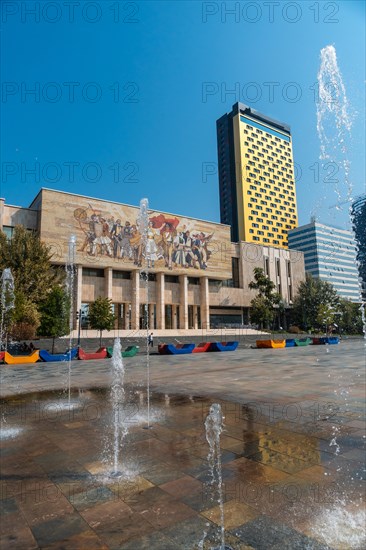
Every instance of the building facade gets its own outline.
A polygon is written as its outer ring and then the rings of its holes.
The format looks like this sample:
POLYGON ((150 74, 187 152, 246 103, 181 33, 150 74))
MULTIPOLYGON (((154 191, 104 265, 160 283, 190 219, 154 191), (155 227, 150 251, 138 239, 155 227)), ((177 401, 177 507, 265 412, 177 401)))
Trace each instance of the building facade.
POLYGON ((305 270, 316 278, 320 278, 332 284, 339 294, 341 296, 354 302, 360 302, 360 290, 356 260, 356 244, 353 232, 321 224, 317 222, 313 222, 299 227, 289 232, 289 248, 302 251, 304 253, 305 265, 305 270))
POLYGON ((363 300, 366 301, 366 194, 359 197, 352 203, 351 210, 352 223, 356 241, 357 249, 357 257, 359 273, 361 279, 363 300))
POLYGON ((42 241, 51 248, 53 264, 62 265, 67 264, 70 236, 74 235, 76 239, 75 256, 75 311, 87 311, 88 305, 100 296, 111 298, 116 316, 116 329, 135 330, 143 327, 148 314, 150 327, 158 330, 179 329, 207 329, 221 325, 241 325, 250 323, 250 302, 257 293, 249 288, 255 267, 262 267, 275 284, 282 297, 285 307, 290 307, 298 286, 305 277, 303 252, 242 242, 232 243, 230 237, 230 227, 226 225, 150 210, 146 245, 142 245, 138 222, 140 210, 136 207, 42 188, 28 209, 9 206, 2 201, 0 208, 0 228, 10 237, 14 227, 19 224, 38 231, 42 241))
POLYGON ((287 232, 297 226, 297 211, 291 129, 288 125, 270 118, 241 103, 235 103, 231 112, 222 116, 216 123, 217 129, 218 164, 220 195, 220 221, 231 226, 231 237, 234 242, 243 241, 284 248, 288 246, 287 232))

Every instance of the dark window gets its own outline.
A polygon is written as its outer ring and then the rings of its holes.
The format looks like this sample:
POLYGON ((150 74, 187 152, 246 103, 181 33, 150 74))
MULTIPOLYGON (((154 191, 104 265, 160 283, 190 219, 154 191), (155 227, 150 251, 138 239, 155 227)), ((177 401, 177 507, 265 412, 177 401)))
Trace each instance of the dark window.
POLYGON ((170 283, 179 283, 179 278, 178 276, 170 275, 165 275, 165 282, 170 283))
POLYGON ((112 274, 113 279, 130 279, 131 277, 131 273, 128 271, 114 271, 113 269, 113 276, 112 274))
POLYGON ((233 287, 236 288, 240 288, 239 268, 239 258, 233 257, 232 258, 232 275, 233 287))
POLYGON ((104 277, 104 271, 103 269, 87 268, 83 268, 82 270, 83 276, 92 277, 104 277))

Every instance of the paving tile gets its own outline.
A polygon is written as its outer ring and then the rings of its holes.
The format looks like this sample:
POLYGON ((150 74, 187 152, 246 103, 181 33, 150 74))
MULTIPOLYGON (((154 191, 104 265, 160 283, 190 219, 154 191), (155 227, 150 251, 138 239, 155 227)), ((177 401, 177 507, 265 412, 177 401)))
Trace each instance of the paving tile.
POLYGON ((20 550, 18 549, 27 550, 34 550, 39 548, 37 543, 30 529, 26 525, 17 524, 16 529, 14 529, 14 532, 6 534, 0 536, 0 548, 6 550, 20 550))
MULTIPOLYGON (((225 529, 229 530, 242 525, 252 520, 258 516, 258 511, 243 503, 232 500, 225 503, 223 507, 224 511, 224 521, 225 529)), ((221 509, 219 505, 215 507, 201 512, 201 515, 216 524, 221 525, 221 509)))
POLYGON ((242 526, 232 530, 232 533, 246 543, 258 550, 267 550, 272 549, 280 550, 281 548, 288 549, 302 549, 307 548, 317 550, 325 550, 325 547, 292 529, 283 524, 277 522, 272 519, 265 516, 261 516, 242 526))
POLYGON ((102 529, 104 525, 117 521, 121 517, 125 518, 126 514, 132 513, 130 507, 119 499, 98 504, 83 510, 80 513, 84 520, 89 524, 92 529, 102 529))
POLYGON ((76 510, 81 511, 102 503, 114 500, 116 500, 116 494, 106 487, 102 486, 97 487, 85 488, 79 492, 73 492, 69 499, 71 504, 73 505, 76 510))
POLYGON ((89 530, 85 521, 77 514, 73 513, 74 514, 68 514, 61 517, 40 523, 32 526, 32 533, 37 542, 40 547, 45 547, 52 544, 57 543, 61 545, 64 544, 73 537, 89 530))
POLYGON ((184 477, 162 484, 158 487, 178 499, 181 499, 181 497, 188 496, 202 491, 202 483, 196 479, 190 476, 184 476, 184 477))

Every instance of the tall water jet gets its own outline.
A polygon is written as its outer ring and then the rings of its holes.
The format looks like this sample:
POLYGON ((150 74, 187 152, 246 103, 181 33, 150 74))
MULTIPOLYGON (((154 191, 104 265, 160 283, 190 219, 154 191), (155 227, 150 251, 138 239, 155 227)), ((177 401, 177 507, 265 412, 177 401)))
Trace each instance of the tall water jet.
MULTIPOLYGON (((15 305, 14 284, 14 279, 10 268, 5 268, 1 276, 1 311, 0 334, 0 352, 3 346, 3 341, 4 329, 8 322, 8 315, 15 305)), ((6 349, 6 338, 4 349, 6 349)))
POLYGON ((149 223, 148 208, 149 204, 147 198, 140 199, 140 212, 137 220, 140 234, 141 234, 142 244, 142 249, 145 256, 145 260, 146 266, 140 272, 140 276, 146 281, 146 297, 145 312, 146 334, 146 360, 147 382, 147 424, 146 428, 150 428, 150 362, 149 355, 150 357, 149 340, 149 277, 150 261, 155 262, 151 258, 151 254, 148 235, 149 231, 149 223))
POLYGON ((209 413, 205 421, 206 439, 210 447, 208 455, 208 459, 211 476, 210 484, 213 491, 216 491, 217 495, 217 502, 219 503, 220 511, 220 546, 215 548, 215 550, 230 550, 229 546, 225 545, 224 507, 221 458, 220 443, 220 437, 224 427, 223 417, 220 404, 211 404, 209 413))
POLYGON ((75 235, 71 235, 69 239, 68 246, 68 253, 66 265, 66 289, 69 299, 70 303, 69 322, 69 348, 68 371, 68 402, 70 407, 71 399, 71 358, 72 340, 72 336, 74 320, 74 277, 75 263, 76 243, 76 239, 75 235))
POLYGON ((347 155, 348 145, 351 135, 352 120, 349 111, 349 104, 341 72, 337 60, 336 51, 333 45, 328 45, 320 51, 320 66, 317 77, 318 93, 316 104, 317 131, 320 142, 320 159, 328 161, 332 179, 328 180, 333 183, 337 199, 336 209, 341 211, 341 205, 351 201, 353 188, 349 177, 350 163, 347 155), (344 180, 346 193, 344 193, 344 186, 340 183, 344 180))
MULTIPOLYGON (((350 177, 350 162, 348 156, 349 145, 351 138, 352 119, 350 113, 350 109, 345 87, 337 59, 336 51, 333 45, 328 45, 320 51, 320 66, 317 77, 318 85, 317 112, 317 130, 320 143, 320 159, 330 161, 338 172, 337 179, 333 180, 337 200, 336 209, 341 211, 342 205, 352 203, 353 186, 350 177), (344 185, 339 184, 344 178, 344 185)), ((366 327, 365 310, 366 306, 362 298, 362 284, 359 280, 361 309, 364 336, 366 340, 366 327)), ((351 205, 349 211, 351 224, 354 228, 354 212, 351 205)))
POLYGON ((120 455, 120 450, 122 442, 128 431, 126 424, 123 421, 123 408, 125 400, 124 379, 125 372, 122 358, 120 338, 116 338, 114 342, 112 358, 111 362, 112 368, 111 402, 113 419, 113 432, 114 436, 113 441, 113 469, 112 476, 116 477, 120 475, 120 472, 118 468, 120 455))

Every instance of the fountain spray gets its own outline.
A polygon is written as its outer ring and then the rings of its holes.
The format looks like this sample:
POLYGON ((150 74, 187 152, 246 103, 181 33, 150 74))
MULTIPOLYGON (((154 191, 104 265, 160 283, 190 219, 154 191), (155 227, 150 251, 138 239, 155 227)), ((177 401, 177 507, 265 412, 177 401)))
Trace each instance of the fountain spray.
POLYGON ((74 316, 74 275, 75 259, 76 243, 76 239, 75 235, 71 235, 69 239, 68 246, 68 254, 66 266, 66 287, 67 293, 69 297, 70 303, 69 326, 69 348, 68 371, 68 403, 70 409, 71 395, 71 358, 72 340, 72 336, 74 316))
POLYGON ((114 342, 112 358, 111 362, 112 366, 112 375, 113 379, 111 389, 111 401, 113 413, 113 429, 114 433, 113 456, 113 471, 112 476, 117 477, 121 474, 118 469, 120 450, 121 445, 124 438, 128 432, 127 426, 123 423, 123 407, 125 399, 124 380, 125 371, 122 358, 120 338, 116 338, 114 342))
POLYGON ((147 429, 151 428, 150 423, 150 366, 149 333, 149 270, 150 262, 147 258, 148 252, 148 229, 149 225, 148 208, 149 205, 147 197, 140 200, 140 212, 138 218, 138 224, 142 239, 142 248, 145 252, 145 258, 146 266, 144 270, 141 270, 140 275, 143 275, 146 282, 146 301, 145 310, 146 332, 146 358, 147 380, 147 429))
POLYGON ((220 511, 220 537, 221 541, 219 546, 214 550, 230 550, 229 546, 225 545, 224 507, 222 476, 221 454, 220 447, 220 437, 224 427, 223 417, 220 404, 215 403, 211 405, 209 413, 205 421, 206 439, 209 445, 208 461, 210 466, 211 480, 210 484, 216 489, 220 511))
MULTIPOLYGON (((1 312, 0 335, 0 351, 4 343, 3 342, 4 326, 6 322, 6 314, 11 311, 15 307, 14 284, 14 279, 10 268, 4 268, 1 278, 1 312)), ((6 340, 4 348, 6 349, 6 340)))

